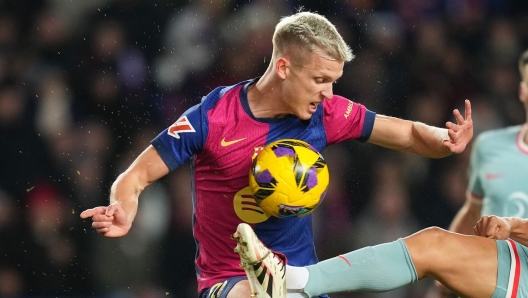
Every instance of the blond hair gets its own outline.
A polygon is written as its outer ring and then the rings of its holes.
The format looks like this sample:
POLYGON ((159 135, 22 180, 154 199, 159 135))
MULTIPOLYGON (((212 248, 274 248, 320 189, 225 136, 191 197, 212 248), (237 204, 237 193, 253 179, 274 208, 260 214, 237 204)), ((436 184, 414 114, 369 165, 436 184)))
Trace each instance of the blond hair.
POLYGON ((280 56, 288 53, 293 54, 291 58, 306 61, 314 52, 318 52, 328 59, 348 62, 352 60, 354 56, 350 48, 345 42, 334 25, 323 16, 312 12, 298 12, 298 13, 282 18, 276 26, 272 41, 273 41, 273 60, 280 56))
POLYGON ((523 81, 525 80, 528 74, 525 72, 527 72, 526 67, 528 64, 528 50, 526 50, 521 56, 519 59, 519 70, 523 81))

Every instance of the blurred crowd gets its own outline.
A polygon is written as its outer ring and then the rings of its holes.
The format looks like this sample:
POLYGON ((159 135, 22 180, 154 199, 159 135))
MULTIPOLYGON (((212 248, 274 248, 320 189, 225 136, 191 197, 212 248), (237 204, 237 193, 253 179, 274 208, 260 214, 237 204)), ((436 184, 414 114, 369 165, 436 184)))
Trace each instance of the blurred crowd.
MULTIPOLYGON (((443 127, 446 121, 455 121, 451 111, 463 108, 464 98, 472 101, 475 132, 524 122, 525 115, 517 95, 519 79, 516 60, 528 45, 528 2, 524 0, 342 0, 331 1, 307 0, 216 0, 176 1, 104 0, 76 1, 59 0, 0 0, 0 297, 196 297, 194 265, 195 243, 192 236, 189 165, 183 166, 148 188, 141 196, 138 216, 128 236, 110 240, 92 231, 90 221, 80 220, 79 213, 84 209, 107 204, 111 184, 156 135, 216 86, 226 86, 263 74, 271 56, 271 36, 278 19, 301 8, 323 14, 335 24, 358 57, 344 67, 344 75, 335 86, 335 93, 349 98, 378 113, 443 127)), ((435 160, 349 141, 323 151, 330 168, 331 184, 323 205, 315 213, 316 244, 320 260, 368 245, 394 240, 428 226, 447 227, 464 200, 470 147, 463 154, 435 160)), ((428 282, 384 294, 346 294, 331 297, 436 297, 428 282)))

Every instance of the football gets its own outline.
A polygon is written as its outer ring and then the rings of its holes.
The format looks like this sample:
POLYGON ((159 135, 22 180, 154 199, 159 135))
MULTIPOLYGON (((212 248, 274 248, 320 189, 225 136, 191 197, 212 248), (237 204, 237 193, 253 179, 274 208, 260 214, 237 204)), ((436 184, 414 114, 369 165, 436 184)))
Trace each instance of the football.
POLYGON ((314 211, 324 198, 329 182, 329 174, 327 165, 322 155, 313 147, 304 141, 293 139, 282 139, 266 145, 254 158, 249 177, 249 186, 252 194, 258 205, 268 214, 279 218, 304 216, 314 211))

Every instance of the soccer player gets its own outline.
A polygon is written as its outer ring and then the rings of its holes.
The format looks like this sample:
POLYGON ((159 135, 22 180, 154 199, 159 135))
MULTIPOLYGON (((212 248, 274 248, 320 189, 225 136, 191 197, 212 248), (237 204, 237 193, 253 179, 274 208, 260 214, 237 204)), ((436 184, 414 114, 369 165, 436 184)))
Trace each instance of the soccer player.
POLYGON ((441 282, 452 291, 461 297, 480 298, 528 297, 528 280, 525 273, 528 267, 528 220, 512 217, 484 216, 474 228, 475 236, 464 235, 444 230, 436 227, 425 229, 405 238, 392 242, 364 248, 305 267, 285 266, 286 259, 282 254, 271 251, 260 242, 249 225, 244 223, 240 224, 233 236, 238 242, 236 249, 240 254, 241 264, 245 269, 255 298, 286 298, 286 293, 273 290, 286 288, 287 293, 296 293, 304 297, 316 297, 321 294, 349 291, 358 292, 380 292, 392 290, 405 285, 413 283, 425 277, 431 277, 441 282))
POLYGON ((465 101, 465 117, 457 110, 453 111, 457 124, 448 121, 443 129, 424 124, 376 114, 362 105, 332 93, 332 86, 342 75, 345 62, 352 61, 353 54, 333 25, 321 15, 309 12, 300 12, 283 18, 276 26, 273 38, 273 52, 269 67, 261 77, 240 82, 232 86, 216 88, 203 98, 201 103, 189 109, 169 127, 158 135, 130 166, 112 185, 109 205, 86 210, 81 213, 81 218, 93 218, 92 228, 106 237, 120 237, 126 235, 131 227, 138 208, 138 197, 144 188, 192 158, 193 231, 197 246, 195 265, 200 298, 213 297, 244 298, 249 296, 250 287, 243 269, 239 265, 239 258, 233 251, 234 246, 230 236, 240 222, 250 223, 263 242, 272 249, 284 253, 292 265, 302 266, 318 263, 313 241, 312 216, 282 219, 271 217, 258 208, 249 191, 249 173, 253 157, 263 146, 279 139, 289 138, 303 140, 321 151, 328 145, 348 140, 365 141, 391 149, 416 153, 428 157, 439 158, 463 151, 473 135, 470 101, 465 101))
MULTIPOLYGON (((471 155, 470 169, 471 173, 464 206, 458 211, 449 230, 464 234, 472 234, 472 223, 476 222, 481 215, 487 215, 510 216, 528 218, 528 181, 526 177, 526 169, 528 169, 528 120, 524 124, 485 132, 479 135, 474 144, 471 155)), ((519 62, 519 69, 522 80, 519 87, 519 98, 528 113, 528 50, 521 55, 519 62)))
MULTIPOLYGON (((483 215, 492 215, 528 218, 528 181, 526 177, 526 169, 528 169, 528 114, 524 124, 484 132, 477 137, 472 150, 470 165, 470 178, 468 188, 466 192, 466 202, 456 215, 451 224, 449 230, 464 234, 473 234, 473 224, 483 215)), ((528 113, 528 49, 520 56, 518 64, 521 78, 519 89, 519 98, 528 113)), ((438 284, 437 285, 443 294, 448 295, 443 286, 438 284)))

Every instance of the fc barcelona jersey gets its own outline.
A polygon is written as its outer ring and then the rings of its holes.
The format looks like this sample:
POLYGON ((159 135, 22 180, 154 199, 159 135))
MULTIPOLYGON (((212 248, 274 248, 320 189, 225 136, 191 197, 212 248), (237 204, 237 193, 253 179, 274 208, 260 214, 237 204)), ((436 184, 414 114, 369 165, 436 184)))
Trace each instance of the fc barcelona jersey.
POLYGON ((227 87, 218 87, 202 99, 201 103, 189 109, 172 125, 158 135, 152 143, 171 171, 191 158, 192 174, 193 227, 197 248, 195 264, 199 291, 231 277, 246 275, 239 265, 239 256, 233 250, 237 243, 231 237, 240 222, 245 222, 251 225, 262 242, 271 249, 286 254, 289 265, 302 266, 313 264, 318 261, 314 247, 311 215, 295 218, 280 218, 271 217, 258 208, 249 190, 249 174, 253 157, 264 146, 274 141, 287 138, 303 140, 322 152, 327 145, 351 139, 365 141, 369 139, 376 115, 361 105, 339 96, 323 101, 309 120, 302 120, 292 114, 282 118, 255 118, 248 105, 247 88, 256 80, 251 80, 227 87))

